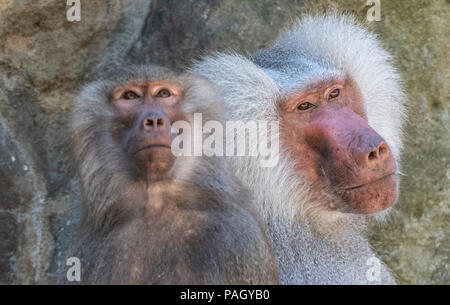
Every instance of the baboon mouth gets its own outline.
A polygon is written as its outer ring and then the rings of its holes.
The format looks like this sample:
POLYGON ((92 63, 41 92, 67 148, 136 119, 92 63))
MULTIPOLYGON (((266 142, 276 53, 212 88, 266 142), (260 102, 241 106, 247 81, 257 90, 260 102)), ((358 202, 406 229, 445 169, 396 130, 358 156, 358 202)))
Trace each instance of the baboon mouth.
POLYGON ((164 144, 150 144, 152 145, 148 145, 141 148, 137 150, 134 154, 136 154, 144 150, 150 149, 153 148, 162 148, 171 149, 171 146, 164 144))
POLYGON ((343 188, 344 191, 350 191, 362 188, 363 187, 368 186, 375 183, 380 182, 393 176, 395 176, 395 173, 391 173, 391 174, 386 175, 380 178, 370 181, 366 183, 355 186, 343 188))

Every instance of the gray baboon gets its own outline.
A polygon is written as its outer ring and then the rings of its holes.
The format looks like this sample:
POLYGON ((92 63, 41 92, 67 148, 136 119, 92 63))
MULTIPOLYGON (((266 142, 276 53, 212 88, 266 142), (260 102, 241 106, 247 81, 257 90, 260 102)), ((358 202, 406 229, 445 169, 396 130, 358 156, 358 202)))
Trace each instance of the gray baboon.
POLYGON ((221 102, 213 87, 205 78, 187 74, 179 74, 157 66, 139 66, 121 69, 106 80, 100 80, 86 86, 78 97, 71 122, 75 156, 78 163, 83 199, 83 217, 74 245, 67 255, 81 259, 81 283, 86 284, 266 284, 278 282, 275 260, 268 240, 245 191, 221 158, 203 157, 175 157, 171 150, 171 142, 176 135, 170 129, 175 120, 192 122, 194 112, 202 113, 205 120, 221 120, 221 102))
POLYGON ((233 167, 238 176, 252 191, 262 216, 268 226, 268 234, 274 248, 281 283, 336 284, 390 284, 395 282, 387 267, 376 259, 364 235, 369 213, 377 213, 375 218, 381 218, 397 198, 399 165, 405 99, 400 84, 400 79, 391 62, 391 57, 381 46, 375 36, 355 22, 353 17, 330 12, 324 15, 306 16, 287 31, 270 47, 259 51, 247 58, 233 54, 215 54, 197 63, 193 69, 215 83, 224 97, 227 120, 278 120, 280 124, 279 135, 280 143, 280 160, 274 168, 261 168, 257 158, 233 158, 233 167))

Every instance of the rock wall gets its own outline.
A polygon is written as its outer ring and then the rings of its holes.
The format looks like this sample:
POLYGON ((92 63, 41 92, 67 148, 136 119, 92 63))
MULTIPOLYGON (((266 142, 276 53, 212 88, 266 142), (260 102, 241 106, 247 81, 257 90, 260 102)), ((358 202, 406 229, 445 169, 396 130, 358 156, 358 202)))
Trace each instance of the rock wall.
MULTIPOLYGON (((173 68, 184 68, 194 59, 211 52, 231 49, 244 54, 266 46, 301 13, 335 8, 354 12, 362 22, 366 22, 367 7, 364 0, 315 1, 311 0, 108 0, 81 0, 81 22, 68 22, 66 18, 66 1, 54 0, 25 1, 21 0, 1 0, 0 6, 0 283, 29 284, 54 283, 56 270, 61 263, 59 258, 79 217, 79 186, 72 169, 67 139, 67 120, 76 94, 82 84, 118 64, 155 62, 173 68)), ((381 21, 368 23, 396 58, 398 67, 404 77, 409 101, 410 119, 405 129, 407 133, 401 197, 393 215, 384 225, 374 225, 369 233, 375 250, 392 269, 400 283, 450 283, 449 255, 450 251, 450 125, 449 109, 450 65, 450 2, 445 0, 429 0, 393 1, 381 0, 381 21)))

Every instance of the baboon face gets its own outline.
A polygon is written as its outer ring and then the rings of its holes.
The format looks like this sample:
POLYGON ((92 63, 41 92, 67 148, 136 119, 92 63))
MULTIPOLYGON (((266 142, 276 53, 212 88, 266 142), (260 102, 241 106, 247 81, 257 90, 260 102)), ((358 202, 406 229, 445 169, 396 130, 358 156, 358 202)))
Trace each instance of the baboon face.
POLYGON ((350 78, 345 79, 335 79, 313 84, 307 89, 292 93, 279 107, 282 142, 291 153, 296 163, 296 169, 306 176, 313 189, 331 190, 334 195, 340 200, 333 201, 328 208, 339 210, 343 212, 364 213, 372 213, 380 211, 390 206, 395 202, 397 195, 397 179, 395 174, 396 166, 389 147, 384 139, 368 125, 361 94, 355 83, 350 78))
POLYGON ((171 126, 174 121, 185 119, 180 109, 183 101, 183 91, 176 85, 167 81, 153 81, 151 82, 132 82, 124 84, 114 90, 113 94, 112 103, 116 111, 112 126, 112 136, 121 146, 124 152, 136 166, 141 178, 147 179, 151 181, 162 179, 171 168, 176 157, 171 153, 171 145, 172 139, 171 126))

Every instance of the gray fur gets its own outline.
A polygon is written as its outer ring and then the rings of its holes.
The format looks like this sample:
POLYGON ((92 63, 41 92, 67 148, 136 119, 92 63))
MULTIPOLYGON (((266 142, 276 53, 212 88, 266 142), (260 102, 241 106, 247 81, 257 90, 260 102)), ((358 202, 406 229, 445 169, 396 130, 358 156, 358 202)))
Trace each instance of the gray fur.
MULTIPOLYGON (((361 92, 370 126, 386 140, 392 151, 398 165, 402 148, 402 124, 404 120, 404 98, 399 77, 391 61, 391 57, 382 47, 374 35, 355 22, 352 17, 335 13, 321 15, 306 16, 287 31, 268 49, 261 50, 248 58, 234 54, 216 54, 197 63, 192 70, 210 79, 219 89, 224 98, 227 120, 277 120, 276 106, 290 92, 307 87, 313 79, 326 79, 336 76, 350 76, 357 84, 361 92)), ((386 266, 381 265, 381 281, 368 281, 366 274, 370 268, 368 259, 375 256, 364 235, 368 216, 327 211, 322 208, 324 203, 337 200, 325 190, 311 199, 311 192, 303 180, 298 178, 298 173, 293 172, 293 163, 287 151, 281 151, 279 165, 272 168, 261 168, 257 158, 231 158, 234 171, 247 187, 252 190, 254 199, 264 220, 268 225, 269 237, 275 250, 281 284, 394 284, 395 280, 386 266)))
POLYGON ((118 144, 111 137, 110 132, 114 110, 110 100, 113 89, 130 80, 166 80, 178 85, 184 93, 184 111, 190 119, 193 112, 201 112, 205 120, 215 119, 221 121, 221 101, 214 88, 204 78, 188 74, 179 74, 157 66, 138 66, 120 70, 105 79, 86 85, 77 99, 72 119, 73 150, 78 163, 83 192, 83 219, 73 246, 67 255, 80 258, 82 267, 82 284, 262 284, 277 283, 277 274, 272 251, 256 213, 239 181, 232 174, 223 158, 193 157, 178 157, 170 173, 170 179, 159 181, 148 185, 146 181, 137 180, 134 174, 133 167, 118 144))

